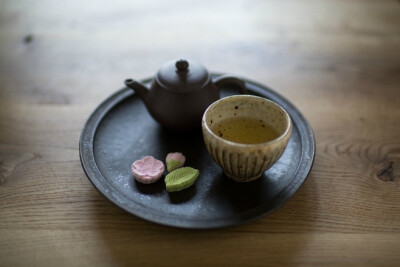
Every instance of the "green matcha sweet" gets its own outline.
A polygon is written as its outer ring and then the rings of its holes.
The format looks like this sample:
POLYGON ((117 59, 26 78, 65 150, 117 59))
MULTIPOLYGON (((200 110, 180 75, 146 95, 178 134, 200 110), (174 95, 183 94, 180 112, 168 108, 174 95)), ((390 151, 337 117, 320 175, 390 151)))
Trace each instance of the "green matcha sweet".
POLYGON ((184 168, 179 168, 171 172, 166 176, 164 181, 165 181, 167 191, 170 192, 174 192, 183 190, 193 185, 199 175, 199 170, 189 167, 182 167, 184 168))

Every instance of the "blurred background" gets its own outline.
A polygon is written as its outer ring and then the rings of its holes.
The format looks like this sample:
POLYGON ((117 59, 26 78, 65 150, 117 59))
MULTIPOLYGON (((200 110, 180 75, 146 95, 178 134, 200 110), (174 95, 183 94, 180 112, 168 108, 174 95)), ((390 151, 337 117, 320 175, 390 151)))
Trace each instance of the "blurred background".
POLYGON ((354 1, 319 1, 315 0, 291 1, 256 0, 240 1, 178 1, 143 0, 127 1, 120 0, 108 1, 11 1, 1 0, 0 5, 0 71, 3 77, 1 92, 2 97, 18 97, 18 91, 23 94, 32 92, 31 97, 23 100, 34 102, 43 101, 65 104, 76 104, 89 101, 96 103, 122 86, 122 81, 128 77, 139 79, 152 76, 163 62, 178 58, 189 58, 198 61, 211 71, 234 73, 264 83, 286 95, 291 94, 291 100, 301 105, 301 94, 311 97, 309 87, 325 90, 341 89, 334 86, 339 82, 351 86, 355 83, 367 84, 385 79, 390 75, 399 74, 398 59, 393 63, 393 55, 399 53, 400 4, 396 1, 386 1, 385 6, 379 1, 354 1), (381 49, 383 38, 385 42, 385 49, 381 49))

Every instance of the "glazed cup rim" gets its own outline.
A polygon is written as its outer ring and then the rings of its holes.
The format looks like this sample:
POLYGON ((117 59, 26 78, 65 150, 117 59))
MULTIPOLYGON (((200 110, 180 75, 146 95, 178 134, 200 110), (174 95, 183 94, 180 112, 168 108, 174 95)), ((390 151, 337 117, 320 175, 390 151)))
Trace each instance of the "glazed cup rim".
POLYGON ((205 111, 202 118, 202 124, 207 132, 214 138, 220 141, 229 145, 238 147, 247 148, 253 148, 261 146, 270 145, 280 142, 283 139, 289 134, 291 133, 292 125, 292 121, 289 115, 285 109, 275 102, 265 98, 251 95, 233 95, 235 96, 230 96, 222 98, 212 103, 205 111), (276 138, 270 141, 252 144, 248 144, 231 141, 223 138, 214 133, 211 129, 206 121, 207 114, 209 111, 211 109, 222 102, 228 101, 234 98, 247 98, 260 99, 276 106, 283 112, 287 120, 286 126, 284 132, 276 138))

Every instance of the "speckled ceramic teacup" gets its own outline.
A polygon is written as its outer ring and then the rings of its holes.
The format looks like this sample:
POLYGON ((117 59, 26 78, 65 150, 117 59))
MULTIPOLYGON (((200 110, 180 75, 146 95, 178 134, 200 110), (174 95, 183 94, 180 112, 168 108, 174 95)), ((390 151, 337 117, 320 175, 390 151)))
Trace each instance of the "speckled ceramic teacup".
POLYGON ((212 157, 223 170, 228 177, 240 182, 246 182, 254 180, 262 176, 264 172, 268 169, 280 158, 288 143, 292 130, 292 123, 289 115, 284 109, 274 102, 260 97, 249 95, 237 95, 220 99, 209 106, 205 112, 202 119, 202 128, 204 140, 207 149, 212 157), (260 143, 250 144, 236 142, 225 139, 219 135, 213 127, 217 124, 233 117, 240 117, 250 119, 256 119, 268 124, 277 131, 278 136, 274 139, 270 141, 260 143))

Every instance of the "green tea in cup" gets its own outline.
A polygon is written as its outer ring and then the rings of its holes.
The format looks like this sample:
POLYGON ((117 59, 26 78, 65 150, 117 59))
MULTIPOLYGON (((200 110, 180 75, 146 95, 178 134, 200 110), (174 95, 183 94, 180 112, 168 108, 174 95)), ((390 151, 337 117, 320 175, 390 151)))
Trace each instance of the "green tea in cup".
POLYGON ((253 144, 267 142, 277 138, 279 135, 278 131, 262 119, 257 119, 249 117, 233 117, 221 121, 214 124, 211 128, 214 133, 223 138, 230 141, 239 143, 248 144, 253 144))
POLYGON ((279 159, 286 147, 290 138, 292 130, 292 123, 290 117, 286 111, 276 103, 265 98, 249 95, 237 95, 224 98, 217 101, 210 105, 204 113, 202 121, 202 128, 204 140, 206 147, 211 156, 215 161, 223 170, 227 176, 237 181, 246 182, 254 180, 258 178, 279 159))

